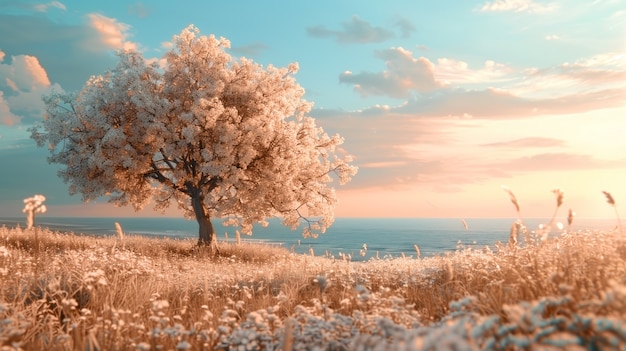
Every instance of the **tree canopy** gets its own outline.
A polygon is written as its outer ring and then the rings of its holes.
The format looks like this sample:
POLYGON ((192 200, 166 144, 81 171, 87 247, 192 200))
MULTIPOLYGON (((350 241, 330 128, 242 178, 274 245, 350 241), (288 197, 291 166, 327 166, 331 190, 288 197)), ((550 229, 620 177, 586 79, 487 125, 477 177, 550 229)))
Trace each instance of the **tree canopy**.
POLYGON ((43 121, 31 129, 31 136, 39 146, 49 145, 49 162, 63 165, 58 175, 68 184, 71 194, 81 193, 85 202, 107 195, 110 201, 120 206, 131 205, 138 210, 151 201, 156 210, 163 210, 174 203, 189 217, 199 222, 199 243, 211 243, 215 237, 210 218, 225 219, 225 223, 240 226, 243 232, 249 234, 255 222, 265 223, 266 218, 281 217, 284 224, 295 229, 306 219, 304 235, 324 231, 333 221, 337 199, 332 183, 336 180, 341 184, 348 182, 358 169, 350 164, 352 158, 337 147, 344 142, 339 135, 329 136, 308 115, 313 105, 303 98, 305 91, 296 81, 297 62, 283 69, 270 65, 266 67, 244 58, 235 60, 225 51, 231 45, 227 39, 200 35, 197 28, 189 26, 173 38, 173 48, 164 55, 160 65, 156 62, 149 63, 136 51, 120 52, 117 66, 104 74, 91 77, 78 93, 55 92, 43 98, 47 108, 43 121))

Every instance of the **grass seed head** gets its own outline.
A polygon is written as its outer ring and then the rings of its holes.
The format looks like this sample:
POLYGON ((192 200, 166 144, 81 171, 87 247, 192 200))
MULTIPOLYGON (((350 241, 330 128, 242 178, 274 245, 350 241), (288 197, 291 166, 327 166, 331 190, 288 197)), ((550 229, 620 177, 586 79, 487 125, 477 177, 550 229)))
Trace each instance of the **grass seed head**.
POLYGON ((563 200, 564 192, 560 189, 559 190, 558 188, 551 191, 555 194, 557 201, 557 208, 561 206, 563 202, 563 200))
POLYGON ((520 207, 515 195, 514 194, 508 186, 502 185, 502 189, 509 194, 511 201, 514 205, 518 214, 520 211, 520 207))
POLYGON ((567 220, 568 222, 568 226, 570 226, 572 225, 575 214, 571 208, 570 207, 568 214, 567 220))
POLYGON ((606 198, 608 203, 613 206, 617 205, 616 204, 614 199, 610 193, 606 191, 603 191, 603 195, 604 194, 606 198))

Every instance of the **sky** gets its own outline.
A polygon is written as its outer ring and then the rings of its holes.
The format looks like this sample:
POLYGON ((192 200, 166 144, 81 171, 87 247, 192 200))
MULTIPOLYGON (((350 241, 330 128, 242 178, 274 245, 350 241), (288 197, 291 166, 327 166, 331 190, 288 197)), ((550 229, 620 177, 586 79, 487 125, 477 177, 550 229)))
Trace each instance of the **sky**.
POLYGON ((35 194, 45 194, 49 216, 160 216, 149 208, 136 213, 132 208, 116 208, 103 199, 84 204, 79 195, 68 196, 68 187, 56 175, 59 166, 47 164, 48 150, 36 147, 27 130, 43 118, 44 106, 41 97, 53 91, 80 91, 90 76, 103 74, 115 66, 117 50, 135 49, 149 59, 158 59, 168 50, 172 37, 193 23, 202 34, 228 38, 232 57, 245 57, 264 65, 285 66, 298 61, 297 81, 306 91, 305 98, 315 104, 310 114, 330 134, 338 133, 346 139, 343 148, 353 155, 359 172, 349 184, 337 187, 336 217, 516 217, 515 209, 502 185, 509 187, 517 197, 523 217, 551 217, 556 205, 553 189, 563 189, 565 199, 558 215, 564 219, 571 208, 580 217, 612 217, 615 213, 601 191, 612 193, 619 210, 626 214, 626 0, 517 0, 365 1, 359 0, 271 1, 86 1, 78 0, 50 1, 0 0, 0 217, 21 216, 22 200, 35 194))

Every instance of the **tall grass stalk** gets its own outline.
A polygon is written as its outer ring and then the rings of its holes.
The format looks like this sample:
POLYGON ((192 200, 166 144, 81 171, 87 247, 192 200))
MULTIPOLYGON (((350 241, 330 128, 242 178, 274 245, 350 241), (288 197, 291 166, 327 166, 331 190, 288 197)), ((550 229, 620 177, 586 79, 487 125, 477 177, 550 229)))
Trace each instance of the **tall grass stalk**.
POLYGON ((605 191, 603 191, 603 193, 605 196, 607 201, 614 209, 618 224, 618 228, 621 235, 622 232, 622 228, 621 221, 619 214, 617 210, 616 203, 613 197, 609 192, 605 191))
POLYGON ((520 206, 518 201, 515 195, 512 191, 508 186, 502 185, 501 188, 509 195, 510 199, 516 210, 517 215, 517 219, 513 223, 510 230, 509 241, 509 246, 516 247, 518 243, 518 239, 519 235, 523 234, 527 245, 530 241, 530 239, 528 231, 524 223, 521 215, 520 206))

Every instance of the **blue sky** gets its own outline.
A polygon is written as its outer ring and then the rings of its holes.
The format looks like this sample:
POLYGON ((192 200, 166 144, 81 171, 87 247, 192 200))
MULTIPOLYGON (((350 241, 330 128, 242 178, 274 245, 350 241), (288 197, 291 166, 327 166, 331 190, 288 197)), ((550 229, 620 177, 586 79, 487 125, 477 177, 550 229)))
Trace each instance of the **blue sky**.
POLYGON ((44 116, 41 96, 53 89, 69 91, 81 89, 90 75, 99 75, 115 65, 115 50, 130 49, 140 50, 146 58, 157 59, 168 49, 168 41, 191 23, 205 35, 223 36, 231 41, 230 55, 245 56, 264 65, 286 66, 297 61, 301 69, 296 77, 316 106, 311 113, 327 131, 345 136, 345 147, 353 156, 361 171, 349 185, 339 189, 338 216, 398 217, 485 217, 514 216, 514 211, 500 185, 506 184, 518 195, 525 216, 550 216, 555 202, 550 190, 561 187, 565 192, 565 205, 585 217, 612 216, 600 191, 609 190, 619 203, 626 203, 626 20, 626 2, 618 0, 572 1, 511 0, 447 1, 325 1, 305 2, 269 1, 172 1, 119 2, 55 1, 49 2, 4 0, 0 2, 0 155, 4 170, 0 174, 0 216, 20 215, 22 199, 39 192, 47 196, 49 215, 153 215, 150 210, 135 214, 131 208, 115 209, 103 200, 84 207, 79 196, 67 196, 67 187, 56 176, 56 167, 46 163, 46 150, 37 149, 26 130, 44 116))

